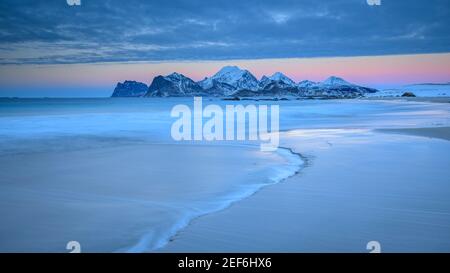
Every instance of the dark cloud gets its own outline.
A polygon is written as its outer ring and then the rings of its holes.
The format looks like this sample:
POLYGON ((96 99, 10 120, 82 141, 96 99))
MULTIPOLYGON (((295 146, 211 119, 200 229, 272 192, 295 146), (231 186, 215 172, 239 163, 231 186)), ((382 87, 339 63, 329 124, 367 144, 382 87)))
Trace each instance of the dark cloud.
POLYGON ((371 55, 450 52, 450 3, 446 0, 382 0, 382 5, 378 7, 368 6, 365 0, 338 0, 322 1, 312 0, 276 1, 268 0, 186 1, 82 0, 82 5, 77 7, 68 6, 65 0, 1 0, 0 5, 0 63, 64 63, 130 61, 240 59, 267 58, 371 55))

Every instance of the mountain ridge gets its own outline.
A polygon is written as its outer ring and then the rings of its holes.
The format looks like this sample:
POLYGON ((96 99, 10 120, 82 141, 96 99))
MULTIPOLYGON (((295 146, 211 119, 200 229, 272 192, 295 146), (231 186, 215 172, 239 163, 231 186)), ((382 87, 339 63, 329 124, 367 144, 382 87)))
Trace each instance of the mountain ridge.
POLYGON ((132 81, 126 81, 123 83, 118 83, 113 93, 112 97, 130 97, 134 96, 139 97, 180 97, 203 96, 228 97, 254 97, 267 96, 272 97, 285 96, 316 98, 345 98, 360 97, 367 93, 374 93, 378 91, 372 88, 360 86, 349 82, 337 76, 330 76, 322 82, 316 82, 304 80, 297 83, 285 75, 281 72, 276 72, 269 76, 264 76, 258 81, 254 75, 249 71, 235 66, 225 66, 212 76, 196 82, 185 75, 175 72, 165 76, 159 75, 154 77, 146 92, 143 94, 144 83, 132 81))

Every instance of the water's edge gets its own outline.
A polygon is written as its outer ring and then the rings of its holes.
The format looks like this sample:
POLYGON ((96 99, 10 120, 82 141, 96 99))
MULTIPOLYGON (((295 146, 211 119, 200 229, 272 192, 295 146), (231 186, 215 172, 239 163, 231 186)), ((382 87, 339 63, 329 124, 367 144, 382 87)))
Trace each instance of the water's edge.
POLYGON ((223 198, 224 202, 219 206, 189 215, 185 215, 184 218, 180 219, 166 232, 164 237, 159 238, 156 244, 151 247, 150 242, 153 236, 153 232, 150 232, 142 236, 136 244, 129 248, 119 250, 116 252, 138 253, 155 251, 164 247, 170 242, 175 240, 176 236, 194 220, 200 217, 221 211, 230 207, 236 203, 250 197, 266 187, 280 183, 293 176, 298 174, 303 169, 309 166, 310 161, 309 158, 287 147, 279 147, 276 152, 290 162, 287 166, 284 172, 279 173, 270 179, 273 182, 262 184, 256 184, 251 187, 242 188, 237 192, 230 193, 223 198))

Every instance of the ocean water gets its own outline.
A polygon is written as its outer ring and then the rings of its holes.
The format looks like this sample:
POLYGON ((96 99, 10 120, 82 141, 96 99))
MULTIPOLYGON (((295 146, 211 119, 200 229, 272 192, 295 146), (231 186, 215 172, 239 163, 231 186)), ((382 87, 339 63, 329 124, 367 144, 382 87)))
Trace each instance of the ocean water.
MULTIPOLYGON (((174 105, 183 104, 193 107, 193 98, 154 98, 150 99, 134 98, 100 98, 98 99, 0 99, 0 114, 1 122, 0 133, 2 138, 15 139, 45 138, 59 136, 87 136, 114 137, 171 141, 170 126, 175 119, 170 117, 170 111, 174 105)), ((215 99, 203 99, 203 107, 209 104, 218 104, 224 109, 225 105, 247 104, 264 105, 276 104, 280 106, 280 130, 296 128, 362 127, 366 128, 383 127, 389 128, 434 125, 448 124, 448 105, 415 102, 403 103, 392 101, 344 100, 262 101, 226 101, 215 99)))
POLYGON ((181 103, 190 104, 192 100, 180 99, 153 100, 119 99, 36 99, 16 100, 1 100, 0 127, 0 217, 3 223, 0 229, 0 251, 66 252, 65 244, 72 240, 79 241, 85 252, 144 252, 160 248, 193 219, 225 208, 240 200, 253 194, 261 188, 281 181, 299 171, 303 164, 302 158, 288 150, 280 148, 274 153, 261 152, 257 143, 243 141, 222 143, 192 142, 176 142, 171 139, 170 132, 173 120, 170 116, 170 111, 174 105, 181 103))
MULTIPOLYGON (((282 148, 273 153, 260 152, 258 142, 176 142, 171 139, 170 128, 175 119, 170 117, 170 111, 175 104, 193 105, 192 98, 148 99, 106 99, 1 99, 0 105, 0 217, 3 221, 0 230, 0 251, 35 251, 66 252, 65 245, 68 241, 80 241, 83 251, 130 252, 141 252, 159 249, 177 236, 193 219, 222 210, 253 194, 263 187, 277 183, 301 170, 304 162, 300 156, 282 148)), ((203 106, 212 103, 224 106, 228 104, 280 104, 280 130, 305 129, 326 130, 422 127, 445 126, 450 124, 450 107, 446 104, 436 104, 409 102, 353 100, 308 101, 223 101, 219 99, 203 99, 203 106)))

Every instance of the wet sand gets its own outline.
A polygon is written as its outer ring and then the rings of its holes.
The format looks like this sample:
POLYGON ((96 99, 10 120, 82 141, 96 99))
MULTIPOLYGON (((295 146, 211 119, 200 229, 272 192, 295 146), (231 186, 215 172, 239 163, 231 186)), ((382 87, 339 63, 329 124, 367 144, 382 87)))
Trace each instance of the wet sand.
POLYGON ((378 129, 378 131, 388 133, 404 134, 420 136, 432 138, 436 138, 450 141, 450 127, 432 127, 428 128, 414 128, 392 129, 378 129))
POLYGON ((83 252, 113 252, 117 251, 144 252, 163 245, 180 229, 195 217, 220 210, 232 203, 246 197, 267 183, 276 183, 268 179, 283 176, 289 163, 280 153, 266 154, 259 151, 259 147, 200 145, 135 144, 63 151, 62 150, 0 155, 2 170, 0 174, 0 252, 68 252, 65 245, 70 241, 79 241, 83 252))
POLYGON ((363 99, 372 100, 381 100, 381 101, 385 100, 389 101, 398 100, 406 101, 419 102, 423 102, 442 103, 450 103, 450 97, 369 97, 363 99))
POLYGON ((286 133, 281 144, 301 153, 309 159, 308 166, 298 174, 281 183, 269 187, 223 211, 198 218, 174 237, 172 241, 159 251, 164 252, 355 252, 370 252, 366 248, 368 241, 379 241, 382 252, 417 252, 450 251, 450 202, 449 165, 450 141, 403 135, 378 133, 368 130, 296 130, 286 133))

